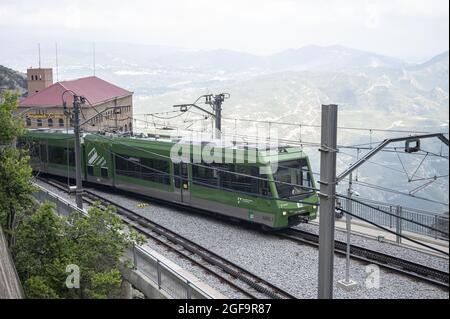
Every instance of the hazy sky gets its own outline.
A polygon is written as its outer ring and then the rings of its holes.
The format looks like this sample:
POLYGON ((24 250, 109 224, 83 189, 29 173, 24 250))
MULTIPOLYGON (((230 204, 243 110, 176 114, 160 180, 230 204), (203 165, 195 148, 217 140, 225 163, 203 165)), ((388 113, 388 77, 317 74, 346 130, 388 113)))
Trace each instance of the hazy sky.
POLYGON ((428 57, 447 50, 449 46, 449 0, 293 0, 163 0, 159 1, 139 0, 54 1, 46 0, 35 1, 27 0, 0 0, 0 41, 13 38, 16 42, 23 39, 59 41, 71 39, 89 41, 111 41, 166 45, 194 48, 223 48, 262 54, 277 52, 287 48, 295 48, 310 44, 325 45, 338 44, 404 58, 417 57, 428 57))

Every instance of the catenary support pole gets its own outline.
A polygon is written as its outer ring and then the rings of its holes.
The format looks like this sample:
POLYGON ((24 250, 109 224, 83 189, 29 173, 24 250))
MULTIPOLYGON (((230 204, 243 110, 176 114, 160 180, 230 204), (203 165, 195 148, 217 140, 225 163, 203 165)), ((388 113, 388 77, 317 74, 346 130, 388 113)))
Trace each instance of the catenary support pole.
POLYGON ((215 117, 215 134, 217 139, 220 139, 221 137, 221 117, 222 109, 223 95, 219 94, 219 95, 214 96, 213 109, 214 109, 215 117))
POLYGON ((75 155, 76 177, 76 203, 78 208, 83 209, 83 204, 82 195, 83 191, 82 186, 82 181, 81 150, 80 124, 80 96, 74 95, 73 110, 74 108, 74 124, 75 146, 75 155))
POLYGON ((347 290, 351 290, 357 286, 357 282, 350 279, 350 260, 351 238, 351 225, 352 203, 351 197, 353 193, 352 186, 353 182, 352 175, 352 171, 349 175, 349 181, 347 193, 347 203, 346 208, 349 213, 344 215, 346 215, 346 238, 347 242, 346 251, 346 260, 345 279, 337 281, 339 286, 347 290))
POLYGON ((318 279, 318 299, 329 299, 333 298, 333 277, 334 255, 335 197, 336 165, 337 129, 337 105, 322 105, 321 136, 321 145, 320 150, 321 154, 320 167, 321 180, 320 181, 320 208, 319 231, 319 256, 318 279))
POLYGON ((345 280, 347 283, 350 282, 350 274, 349 276, 350 268, 350 252, 351 230, 351 222, 352 204, 351 200, 352 192, 352 173, 350 173, 349 176, 349 184, 347 196, 348 196, 347 202, 347 206, 348 212, 351 214, 346 214, 346 230, 347 234, 346 261, 346 269, 345 280))

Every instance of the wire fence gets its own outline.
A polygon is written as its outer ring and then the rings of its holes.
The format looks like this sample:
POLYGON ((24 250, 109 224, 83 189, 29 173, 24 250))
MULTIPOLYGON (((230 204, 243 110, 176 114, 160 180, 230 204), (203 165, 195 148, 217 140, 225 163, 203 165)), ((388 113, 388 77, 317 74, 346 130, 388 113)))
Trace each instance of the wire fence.
MULTIPOLYGON (((343 199, 341 203, 343 209, 377 224, 383 226, 387 227, 396 231, 399 235, 404 231, 447 241, 449 240, 449 218, 448 214, 429 214, 413 209, 364 199, 359 202, 351 200, 350 208, 348 200, 343 199), (439 230, 439 231, 428 228, 429 227, 439 230), (368 205, 372 206, 373 208, 369 207, 368 205)), ((397 241, 400 242, 400 237, 397 236, 397 241)))

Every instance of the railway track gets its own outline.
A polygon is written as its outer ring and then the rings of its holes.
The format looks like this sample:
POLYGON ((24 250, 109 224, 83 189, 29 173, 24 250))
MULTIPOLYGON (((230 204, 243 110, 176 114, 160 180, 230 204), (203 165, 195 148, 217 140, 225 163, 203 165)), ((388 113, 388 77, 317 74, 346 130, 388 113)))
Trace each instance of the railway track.
MULTIPOLYGON (((142 216, 127 208, 112 202, 106 198, 84 188, 83 200, 92 206, 96 202, 100 202, 101 206, 105 207, 109 205, 116 207, 117 213, 123 221, 160 245, 164 246, 168 250, 175 253, 195 265, 199 267, 225 284, 247 297, 254 299, 262 299, 266 298, 277 299, 295 299, 296 297, 256 275, 196 243, 142 216)), ((53 186, 65 192, 68 192, 66 185, 50 178, 38 177, 38 179, 53 186)))
MULTIPOLYGON (((449 289, 449 273, 419 264, 407 260, 359 246, 351 245, 350 255, 352 259, 361 261, 367 263, 375 264, 381 267, 389 270, 395 272, 442 287, 442 288, 449 289)), ((271 233, 282 238, 286 238, 304 244, 312 245, 317 247, 319 243, 319 237, 317 234, 311 233, 295 228, 290 228, 282 231, 271 233)), ((335 240, 335 253, 341 255, 345 255, 346 251, 346 242, 339 241, 335 240)), ((131 211, 135 215, 142 219, 143 217, 131 211)), ((142 195, 137 195, 137 197, 142 198, 142 195)), ((61 187, 61 185, 55 185, 55 187, 61 187)), ((287 298, 294 298, 292 295, 287 298)), ((183 207, 185 209, 189 208, 183 207)))
MULTIPOLYGON (((384 268, 418 279, 449 289, 449 273, 419 264, 400 258, 362 247, 353 245, 350 245, 350 254, 351 258, 361 261, 377 265, 384 268)), ((289 228, 279 233, 278 235, 295 241, 315 246, 319 246, 319 235, 303 231, 296 228, 289 228)), ((341 255, 345 255, 347 246, 346 242, 339 241, 335 240, 335 252, 341 255)))

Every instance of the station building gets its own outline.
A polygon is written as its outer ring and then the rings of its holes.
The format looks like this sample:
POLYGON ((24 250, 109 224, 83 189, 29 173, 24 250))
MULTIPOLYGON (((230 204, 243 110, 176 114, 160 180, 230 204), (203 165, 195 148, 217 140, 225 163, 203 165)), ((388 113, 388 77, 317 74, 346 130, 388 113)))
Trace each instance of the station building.
POLYGON ((82 107, 80 123, 90 120, 81 126, 84 131, 103 131, 131 132, 133 128, 133 92, 126 90, 95 76, 91 76, 77 79, 53 83, 52 68, 29 68, 27 72, 28 96, 20 101, 16 112, 24 118, 26 128, 54 128, 69 129, 73 127, 71 119, 64 112, 64 101, 68 110, 73 108, 73 94, 86 97, 87 101, 82 107))

